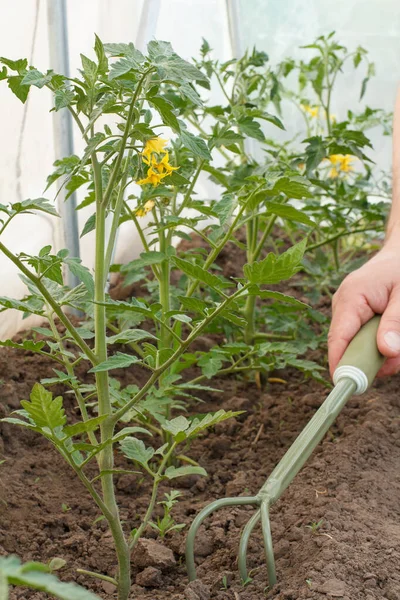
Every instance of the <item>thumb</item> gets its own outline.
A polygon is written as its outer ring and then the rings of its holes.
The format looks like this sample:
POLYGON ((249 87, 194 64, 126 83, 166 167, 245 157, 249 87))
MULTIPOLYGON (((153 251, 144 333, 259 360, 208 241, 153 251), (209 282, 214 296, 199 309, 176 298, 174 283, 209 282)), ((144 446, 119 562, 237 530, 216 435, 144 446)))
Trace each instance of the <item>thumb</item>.
POLYGON ((393 358, 400 355, 400 287, 395 287, 392 292, 387 307, 382 316, 377 336, 377 342, 380 352, 385 356, 389 358, 393 358))

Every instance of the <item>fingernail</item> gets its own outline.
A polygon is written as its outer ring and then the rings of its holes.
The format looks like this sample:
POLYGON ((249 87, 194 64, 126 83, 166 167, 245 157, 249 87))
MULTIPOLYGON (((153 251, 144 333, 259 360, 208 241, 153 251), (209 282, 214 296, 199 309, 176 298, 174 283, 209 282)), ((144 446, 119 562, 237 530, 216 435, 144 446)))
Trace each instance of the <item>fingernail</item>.
POLYGON ((396 352, 400 352, 400 334, 394 331, 389 331, 384 334, 384 340, 387 345, 392 351, 396 352))

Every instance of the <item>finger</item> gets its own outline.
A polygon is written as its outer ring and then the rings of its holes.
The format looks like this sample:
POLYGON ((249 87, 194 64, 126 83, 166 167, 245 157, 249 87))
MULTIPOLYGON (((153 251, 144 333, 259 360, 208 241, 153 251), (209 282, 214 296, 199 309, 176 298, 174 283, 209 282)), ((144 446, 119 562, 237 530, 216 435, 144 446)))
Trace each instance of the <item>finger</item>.
POLYGON ((378 348, 383 355, 389 358, 394 358, 400 355, 400 287, 397 286, 392 290, 388 304, 382 316, 377 337, 378 348))
POLYGON ((374 312, 367 302, 365 298, 361 296, 355 297, 352 295, 348 300, 344 297, 336 301, 334 311, 328 336, 328 358, 331 377, 332 376, 349 343, 357 333, 363 324, 372 318, 374 312))
POLYGON ((377 377, 384 377, 394 375, 400 372, 400 356, 396 356, 398 357, 387 359, 384 364, 379 371, 377 375, 377 377))

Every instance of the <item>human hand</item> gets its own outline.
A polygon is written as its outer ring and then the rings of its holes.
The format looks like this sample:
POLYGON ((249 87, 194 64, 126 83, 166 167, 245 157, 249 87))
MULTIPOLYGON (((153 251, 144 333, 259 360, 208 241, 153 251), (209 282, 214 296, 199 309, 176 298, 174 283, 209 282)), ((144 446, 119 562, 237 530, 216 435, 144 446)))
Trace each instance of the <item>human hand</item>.
POLYGON ((374 314, 382 315, 377 337, 377 343, 380 351, 387 359, 379 372, 377 376, 391 375, 400 371, 400 240, 395 242, 387 243, 379 253, 359 269, 350 274, 342 283, 333 297, 332 306, 332 319, 328 339, 328 351, 330 372, 332 376, 349 343, 357 333, 361 326, 371 319, 374 314))

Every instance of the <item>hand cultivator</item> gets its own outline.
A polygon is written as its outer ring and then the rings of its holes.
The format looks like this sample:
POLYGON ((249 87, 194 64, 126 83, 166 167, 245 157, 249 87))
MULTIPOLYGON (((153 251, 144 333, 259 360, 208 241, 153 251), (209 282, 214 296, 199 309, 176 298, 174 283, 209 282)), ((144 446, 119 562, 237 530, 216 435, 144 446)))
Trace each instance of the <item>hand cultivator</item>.
POLYGON ((203 509, 194 520, 188 533, 186 547, 186 562, 190 581, 196 579, 196 572, 194 556, 194 545, 196 533, 203 522, 210 514, 219 509, 230 506, 253 505, 258 509, 245 526, 240 541, 238 567, 243 582, 248 579, 246 560, 248 543, 253 530, 261 519, 261 522, 269 584, 271 588, 277 581, 269 515, 269 507, 277 501, 309 458, 311 454, 333 423, 351 396, 365 393, 385 360, 377 349, 376 338, 380 317, 376 316, 363 326, 348 347, 333 376, 335 386, 324 402, 275 468, 257 495, 225 498, 214 501, 203 509))

